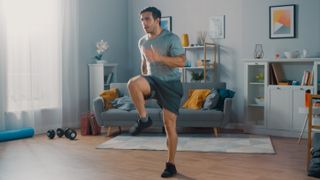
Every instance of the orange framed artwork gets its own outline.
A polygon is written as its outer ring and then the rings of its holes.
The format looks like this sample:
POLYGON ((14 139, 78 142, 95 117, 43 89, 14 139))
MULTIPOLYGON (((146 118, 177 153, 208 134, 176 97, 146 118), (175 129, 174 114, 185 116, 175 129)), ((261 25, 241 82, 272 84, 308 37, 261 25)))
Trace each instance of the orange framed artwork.
POLYGON ((269 20, 270 24, 269 35, 270 39, 287 38, 295 38, 296 36, 296 30, 295 25, 296 27, 296 21, 295 17, 296 15, 295 11, 296 9, 296 5, 294 4, 289 4, 291 5, 271 6, 269 8, 269 20))

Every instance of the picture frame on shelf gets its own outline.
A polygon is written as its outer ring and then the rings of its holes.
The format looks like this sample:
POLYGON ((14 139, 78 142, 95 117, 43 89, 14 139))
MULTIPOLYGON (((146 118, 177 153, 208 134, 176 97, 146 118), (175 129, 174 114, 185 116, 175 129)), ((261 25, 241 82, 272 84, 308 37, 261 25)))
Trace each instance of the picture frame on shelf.
POLYGON ((269 9, 269 37, 270 39, 291 38, 295 38, 296 36, 296 5, 294 4, 289 4, 291 5, 270 6, 269 9))
POLYGON ((161 17, 160 22, 161 28, 169 31, 172 32, 172 16, 163 16, 165 17, 161 17))

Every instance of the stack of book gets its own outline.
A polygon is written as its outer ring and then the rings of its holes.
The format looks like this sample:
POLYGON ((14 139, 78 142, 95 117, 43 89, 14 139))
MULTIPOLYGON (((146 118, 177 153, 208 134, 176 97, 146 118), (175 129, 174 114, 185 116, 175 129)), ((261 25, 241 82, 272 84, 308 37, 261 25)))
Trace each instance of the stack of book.
POLYGON ((302 85, 308 86, 314 84, 312 83, 313 81, 313 72, 311 71, 304 71, 303 77, 302 78, 301 85, 304 86, 302 85))

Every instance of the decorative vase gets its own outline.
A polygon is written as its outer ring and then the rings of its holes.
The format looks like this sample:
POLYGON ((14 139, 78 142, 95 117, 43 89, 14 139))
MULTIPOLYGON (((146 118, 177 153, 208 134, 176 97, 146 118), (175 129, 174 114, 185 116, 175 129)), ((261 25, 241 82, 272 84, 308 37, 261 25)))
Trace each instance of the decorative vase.
POLYGON ((255 59, 259 59, 263 58, 264 52, 263 51, 262 44, 256 44, 255 46, 254 57, 255 59))
POLYGON ((106 64, 106 60, 96 60, 96 64, 106 64))
POLYGON ((188 34, 182 34, 181 39, 181 45, 184 47, 188 47, 189 45, 189 41, 188 34))

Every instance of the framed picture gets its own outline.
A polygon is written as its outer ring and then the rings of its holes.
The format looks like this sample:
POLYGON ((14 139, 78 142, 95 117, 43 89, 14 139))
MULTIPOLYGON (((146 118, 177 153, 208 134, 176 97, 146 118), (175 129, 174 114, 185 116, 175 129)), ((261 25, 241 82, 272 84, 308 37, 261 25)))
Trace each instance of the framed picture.
POLYGON ((161 17, 160 23, 163 30, 164 29, 165 29, 171 32, 172 30, 172 16, 163 16, 165 17, 161 17))
POLYGON ((295 26, 296 22, 295 17, 295 6, 297 5, 292 4, 290 5, 274 6, 270 6, 269 9, 269 21, 270 25, 269 34, 270 39, 283 38, 295 38, 296 36, 296 31, 295 26))
POLYGON ((216 16, 210 17, 209 22, 209 34, 208 34, 211 38, 216 39, 224 39, 225 37, 225 16, 223 15, 221 16, 216 16))

